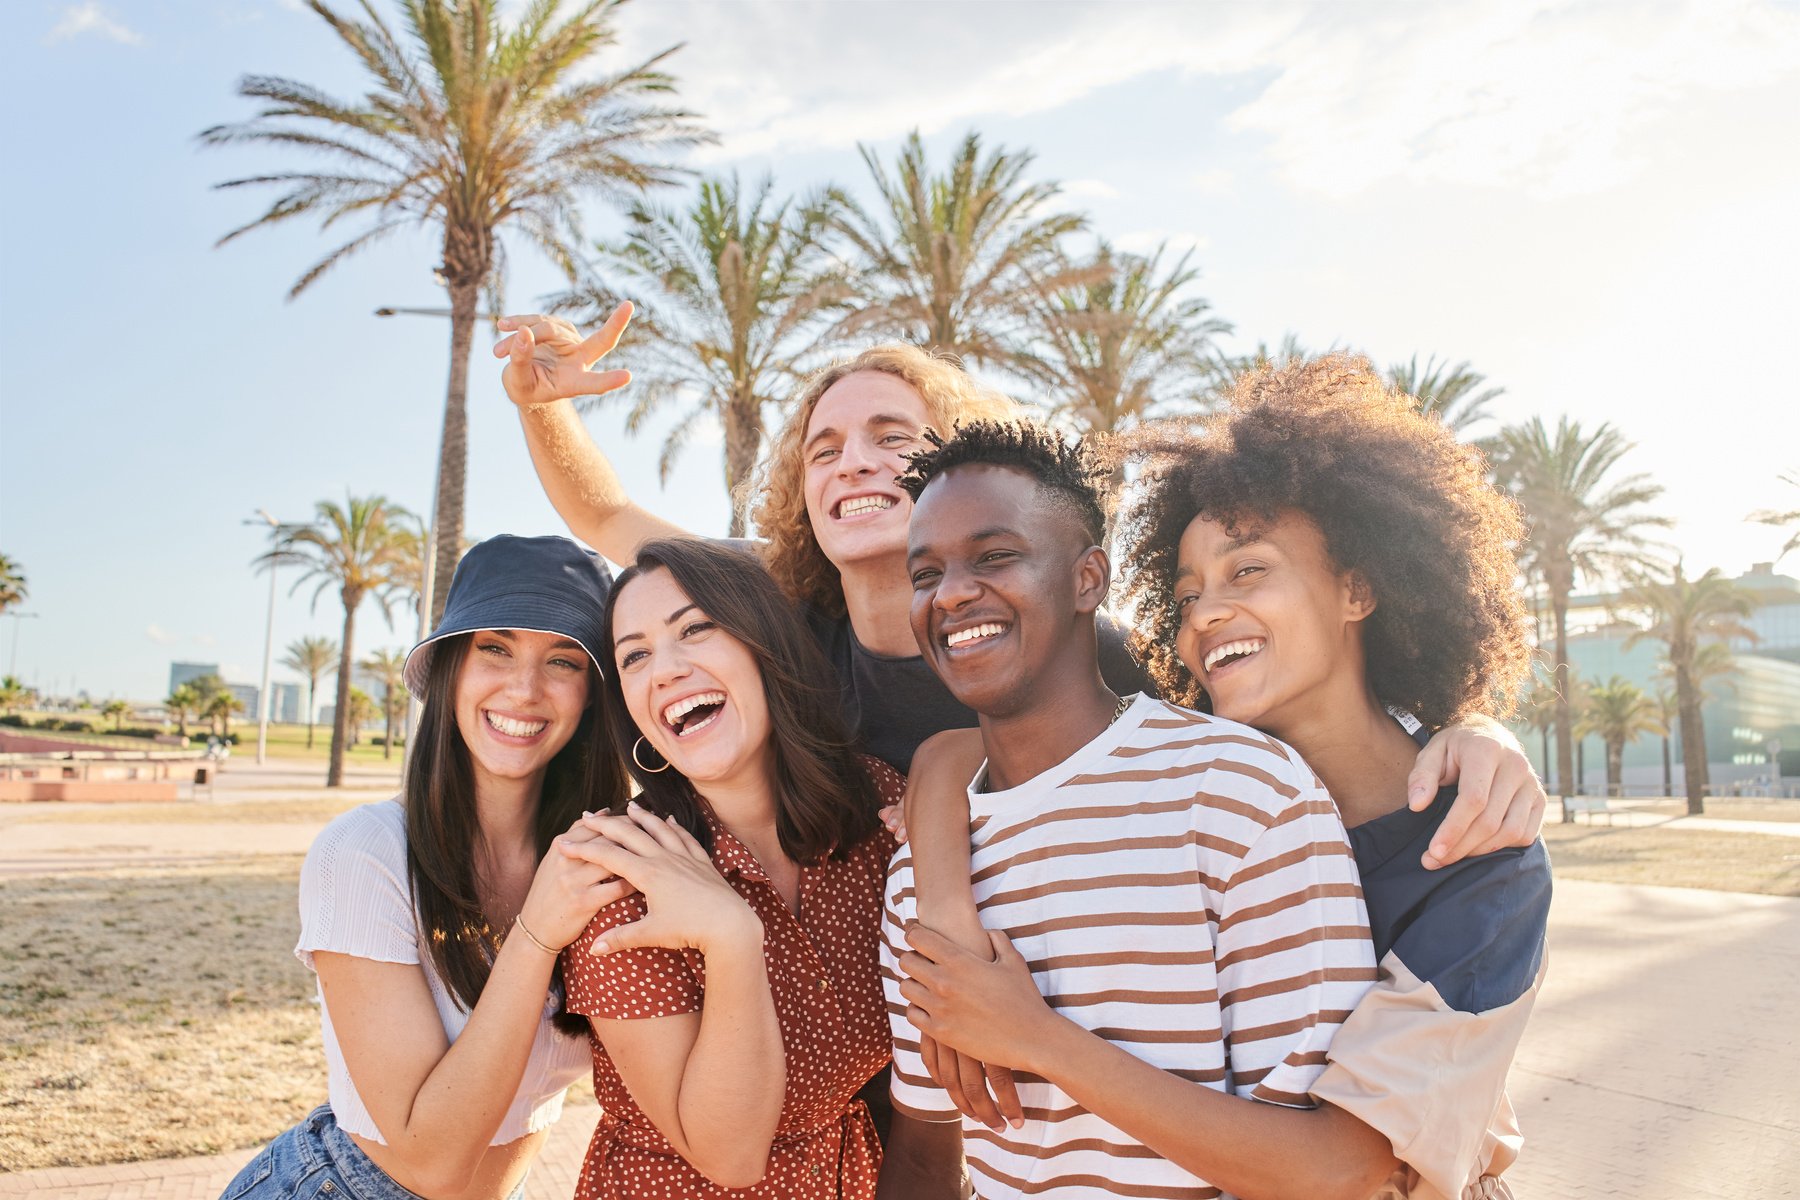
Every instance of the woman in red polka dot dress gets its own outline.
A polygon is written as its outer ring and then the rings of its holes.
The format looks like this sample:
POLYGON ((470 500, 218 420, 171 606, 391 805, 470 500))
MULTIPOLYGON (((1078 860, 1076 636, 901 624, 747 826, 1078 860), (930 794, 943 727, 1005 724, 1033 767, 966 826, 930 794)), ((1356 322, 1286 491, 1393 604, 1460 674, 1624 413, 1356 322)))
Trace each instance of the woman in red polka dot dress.
POLYGON ((898 802, 904 782, 890 767, 855 751, 833 675, 799 616, 753 556, 723 544, 681 537, 645 543, 608 598, 606 635, 617 670, 606 673, 606 719, 643 792, 626 812, 589 818, 600 837, 569 851, 626 878, 639 892, 602 910, 563 954, 569 1009, 589 1021, 596 1093, 605 1111, 588 1152, 575 1200, 693 1197, 872 1198, 882 1151, 858 1091, 892 1055, 876 954, 884 877, 895 843, 876 816, 880 805, 898 802))

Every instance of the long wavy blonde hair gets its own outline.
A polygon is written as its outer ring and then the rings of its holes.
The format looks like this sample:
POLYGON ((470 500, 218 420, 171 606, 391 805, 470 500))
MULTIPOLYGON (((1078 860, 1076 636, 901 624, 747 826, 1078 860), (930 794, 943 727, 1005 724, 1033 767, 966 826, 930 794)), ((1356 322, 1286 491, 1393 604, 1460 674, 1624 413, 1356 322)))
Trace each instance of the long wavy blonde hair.
POLYGON ((831 616, 845 615, 840 573, 825 555, 814 534, 806 508, 803 449, 810 420, 820 398, 837 382, 857 372, 876 371, 899 378, 920 396, 931 427, 946 435, 965 422, 1017 418, 1020 408, 1014 401, 979 383, 964 370, 956 358, 900 343, 879 344, 820 370, 807 381, 788 418, 774 438, 768 455, 747 481, 748 495, 757 497, 751 516, 765 542, 762 553, 768 570, 786 594, 831 616))

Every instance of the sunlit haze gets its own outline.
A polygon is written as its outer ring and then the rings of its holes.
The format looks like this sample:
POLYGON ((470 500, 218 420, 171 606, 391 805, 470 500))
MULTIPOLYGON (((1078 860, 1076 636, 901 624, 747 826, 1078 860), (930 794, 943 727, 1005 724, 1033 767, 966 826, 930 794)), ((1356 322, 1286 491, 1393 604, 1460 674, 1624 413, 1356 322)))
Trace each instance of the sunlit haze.
MULTIPOLYGON (((1791 3, 1127 4, 638 3, 622 10, 619 64, 685 41, 669 62, 681 95, 721 136, 689 162, 705 172, 773 173, 785 193, 835 181, 868 195, 859 141, 888 159, 908 129, 919 128, 936 164, 971 127, 990 144, 1035 150, 1034 169, 1119 247, 1142 251, 1165 239, 1197 248, 1201 292, 1234 328, 1227 352, 1296 335, 1304 346, 1359 348, 1384 366, 1418 355, 1465 361, 1507 392, 1490 408, 1501 423, 1568 413, 1589 426, 1611 421, 1638 445, 1626 464, 1663 484, 1675 544, 1691 566, 1738 572, 1775 555, 1783 535, 1744 519, 1754 509, 1800 506, 1778 474, 1800 468, 1800 396, 1788 363, 1800 321, 1800 9, 1791 3)), ((234 682, 260 677, 267 582, 250 564, 267 542, 254 511, 304 520, 317 500, 377 492, 421 512, 429 506, 445 386, 447 321, 371 315, 378 306, 442 307, 430 233, 399 237, 343 263, 291 304, 286 290, 333 242, 304 222, 212 249, 219 235, 259 214, 269 196, 211 191, 216 181, 296 165, 263 152, 199 149, 197 131, 253 112, 232 90, 243 73, 288 75, 349 96, 362 91, 357 67, 316 15, 283 0, 27 0, 11 5, 0 80, 8 182, 0 207, 0 550, 25 568, 34 620, 0 620, 0 665, 44 691, 158 700, 172 659, 216 661, 234 682)), ((539 489, 482 329, 473 361, 467 535, 564 531, 539 489)), ((691 444, 666 489, 654 473, 662 428, 627 440, 616 408, 589 423, 644 504, 702 533, 724 533, 727 516, 716 433, 691 444)), ((283 581, 274 641, 340 633, 337 596, 288 595, 283 581)), ((510 244, 509 305, 529 311, 561 281, 528 245, 510 244)), ((358 653, 411 641, 370 606, 361 616, 358 653)), ((616 213, 594 202, 591 231, 617 230, 616 213)), ((610 365, 634 366, 629 340, 610 365)))

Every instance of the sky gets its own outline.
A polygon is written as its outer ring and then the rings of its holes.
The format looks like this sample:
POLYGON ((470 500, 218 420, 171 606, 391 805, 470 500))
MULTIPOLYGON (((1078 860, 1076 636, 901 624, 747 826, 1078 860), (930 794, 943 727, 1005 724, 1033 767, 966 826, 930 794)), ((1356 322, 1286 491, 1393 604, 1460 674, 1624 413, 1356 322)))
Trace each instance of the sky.
MULTIPOLYGON (((1122 249, 1190 245, 1232 353, 1294 333, 1305 346, 1361 349, 1383 366, 1418 355, 1467 362, 1507 392, 1491 408, 1502 422, 1568 414, 1589 427, 1610 421, 1636 444, 1626 466, 1662 485, 1674 543, 1691 567, 1739 572, 1776 554, 1782 535, 1745 515, 1800 500, 1779 474, 1800 470, 1800 388, 1791 369, 1800 311, 1800 4, 1749 0, 1600 3, 1470 0, 1459 3, 770 3, 637 0, 619 13, 616 65, 682 44, 668 62, 684 102, 720 134, 688 164, 804 192, 831 180, 868 195, 859 142, 887 159, 914 127, 939 162, 965 133, 1036 153, 1031 177, 1062 182, 1064 203, 1122 249)), ((447 366, 448 322, 432 317, 375 318, 377 306, 441 307, 430 233, 404 234, 344 263, 291 303, 288 286, 333 243, 307 222, 212 246, 270 198, 212 185, 293 162, 260 151, 200 149, 195 133, 252 114, 233 86, 245 73, 285 75, 352 97, 363 87, 356 67, 319 18, 290 0, 14 0, 0 58, 0 141, 9 180, 0 193, 0 550, 25 568, 32 619, 0 619, 0 667, 51 693, 160 700, 172 660, 216 661, 231 681, 259 680, 269 582, 251 563, 267 542, 255 512, 306 520, 318 500, 377 492, 421 512, 430 504, 447 366)), ((564 531, 537 484, 485 338, 478 336, 471 389, 467 535, 564 531)), ((666 489, 655 475, 659 429, 628 439, 616 409, 588 420, 641 502, 699 533, 723 533, 727 516, 716 435, 693 442, 666 489)), ((277 578, 274 645, 341 631, 335 594, 290 593, 292 569, 277 578)), ((508 306, 529 310, 561 283, 546 262, 513 245, 508 306)), ((409 644, 412 630, 366 605, 358 618, 357 652, 409 644)), ((617 228, 617 215, 596 202, 588 225, 599 236, 617 228)))

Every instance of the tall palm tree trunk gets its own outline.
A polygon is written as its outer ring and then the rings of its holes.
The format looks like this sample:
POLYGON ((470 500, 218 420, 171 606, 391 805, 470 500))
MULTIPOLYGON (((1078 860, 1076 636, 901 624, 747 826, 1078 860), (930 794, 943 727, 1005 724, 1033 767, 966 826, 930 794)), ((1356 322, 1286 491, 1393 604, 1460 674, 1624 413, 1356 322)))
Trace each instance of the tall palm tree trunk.
POLYGON ((1623 742, 1609 740, 1606 745, 1606 770, 1607 796, 1622 796, 1622 762, 1623 742))
POLYGON ((738 539, 746 535, 746 513, 749 497, 738 495, 739 489, 750 476, 761 444, 763 429, 760 405, 754 396, 740 396, 731 398, 725 413, 726 462, 727 488, 731 503, 731 515, 728 536, 738 539))
MULTIPOLYGON (((469 363, 481 276, 458 272, 450 276, 451 326, 450 367, 441 437, 433 523, 434 576, 430 623, 434 629, 441 618, 462 543, 468 442, 467 395, 469 363)), ((452 237, 446 234, 446 263, 452 237)))
POLYGON ((311 750, 314 745, 314 734, 316 714, 316 686, 317 678, 316 674, 309 677, 307 724, 307 738, 306 749, 311 750))
POLYGON ((1665 732, 1661 738, 1663 778, 1663 794, 1667 796, 1673 796, 1671 746, 1670 736, 1665 732))
POLYGON ((329 755, 327 787, 342 787, 346 751, 349 744, 350 722, 350 694, 354 664, 353 643, 356 610, 362 598, 360 592, 354 596, 344 594, 345 615, 338 673, 332 738, 329 755))
POLYGON ((1564 820, 1568 819, 1567 797, 1575 791, 1573 724, 1570 697, 1570 680, 1567 645, 1567 591, 1551 581, 1556 701, 1555 714, 1557 781, 1558 792, 1564 799, 1564 820))
POLYGON ((1704 740, 1704 732, 1699 693, 1693 682, 1686 662, 1676 663, 1675 672, 1687 809, 1688 815, 1703 815, 1707 757, 1704 740))

